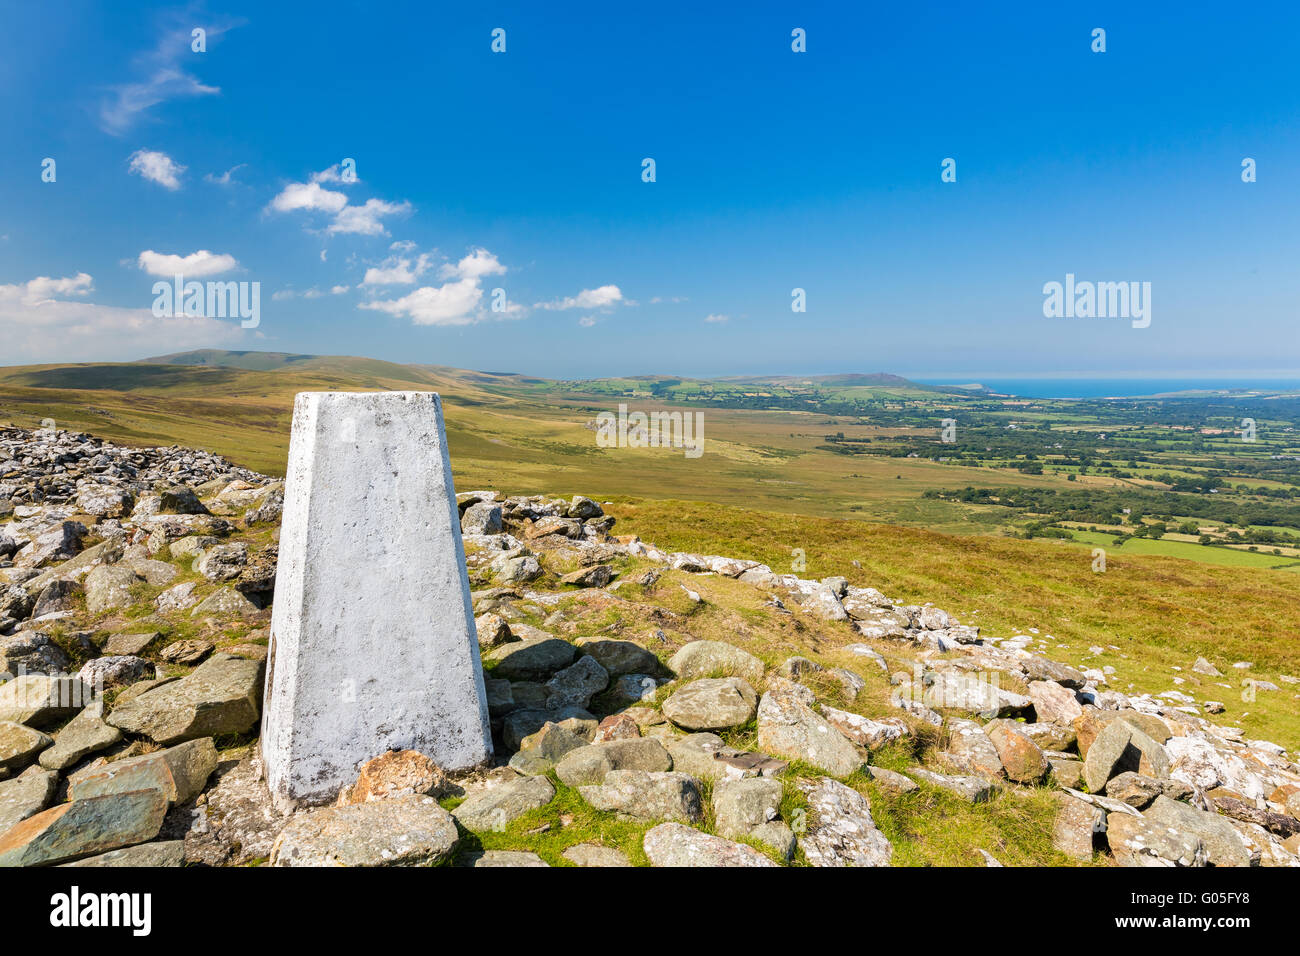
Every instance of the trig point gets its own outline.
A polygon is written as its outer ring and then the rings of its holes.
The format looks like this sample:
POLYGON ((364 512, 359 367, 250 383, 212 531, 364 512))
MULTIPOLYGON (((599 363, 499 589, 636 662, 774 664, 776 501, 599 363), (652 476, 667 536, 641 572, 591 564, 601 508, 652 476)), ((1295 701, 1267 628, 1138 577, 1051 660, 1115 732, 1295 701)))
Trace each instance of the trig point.
POLYGON ((492 757, 492 743, 463 547, 439 396, 430 392, 335 393, 311 392, 296 395, 273 608, 261 741, 267 780, 276 804, 282 807, 329 801, 355 778, 359 764, 390 749, 419 750, 446 769, 468 768, 492 757))

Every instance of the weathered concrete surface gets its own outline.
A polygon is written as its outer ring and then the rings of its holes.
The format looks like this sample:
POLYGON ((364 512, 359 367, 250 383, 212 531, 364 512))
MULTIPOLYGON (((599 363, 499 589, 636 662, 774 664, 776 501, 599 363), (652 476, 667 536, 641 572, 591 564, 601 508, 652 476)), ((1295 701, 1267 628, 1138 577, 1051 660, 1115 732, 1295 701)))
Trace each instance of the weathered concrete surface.
POLYGON ((262 732, 263 752, 269 786, 278 806, 329 801, 356 777, 360 764, 391 749, 419 750, 447 770, 477 765, 492 756, 490 728, 456 502, 439 397, 429 392, 341 393, 299 393, 295 404, 274 602, 262 732))

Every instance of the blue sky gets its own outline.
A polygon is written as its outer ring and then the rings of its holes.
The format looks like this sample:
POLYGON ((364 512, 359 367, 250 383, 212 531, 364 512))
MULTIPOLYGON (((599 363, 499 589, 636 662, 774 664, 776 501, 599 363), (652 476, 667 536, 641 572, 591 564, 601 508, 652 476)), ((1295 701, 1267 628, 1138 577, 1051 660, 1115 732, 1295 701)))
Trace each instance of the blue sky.
POLYGON ((384 4, 181 5, 5 2, 0 14, 0 361, 123 360, 203 346, 340 354, 563 377, 658 373, 705 375, 887 371, 956 380, 1060 374, 1277 376, 1300 368, 1300 121, 1300 14, 1293 5, 1145 4, 908 5, 898 10, 846 4, 564 4, 384 4), (152 315, 153 282, 180 269, 191 279, 260 282, 261 323, 152 315), (1079 280, 1151 282, 1151 326, 1135 329, 1126 318, 1044 318, 1044 282, 1079 280), (941 183, 941 160, 956 159, 957 182, 941 183), (192 28, 207 30, 207 52, 191 51, 192 28), (354 158, 358 182, 341 182, 342 159, 354 158), (807 312, 791 312, 793 288, 806 289, 807 312), (793 28, 806 30, 807 53, 791 51, 793 28), (1258 181, 1241 182, 1244 157, 1256 160, 1258 181), (504 288, 510 311, 491 311, 494 288, 504 288), (492 29, 506 30, 506 52, 491 52, 492 29), (1106 53, 1091 52, 1095 27, 1106 29, 1106 53), (642 182, 643 158, 656 160, 656 182, 642 182), (56 181, 41 181, 44 158, 56 160, 56 181))

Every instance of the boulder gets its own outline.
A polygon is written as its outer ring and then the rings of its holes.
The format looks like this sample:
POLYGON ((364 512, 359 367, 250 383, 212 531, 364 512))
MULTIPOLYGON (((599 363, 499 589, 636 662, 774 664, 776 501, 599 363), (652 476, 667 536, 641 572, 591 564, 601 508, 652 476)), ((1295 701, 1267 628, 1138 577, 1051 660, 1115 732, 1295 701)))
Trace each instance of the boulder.
POLYGON ((78 678, 41 675, 23 675, 0 685, 0 721, 10 721, 38 728, 72 717, 91 699, 90 690, 78 678))
POLYGON ((616 849, 592 843, 580 843, 568 848, 561 853, 562 857, 579 867, 628 867, 632 865, 624 854, 616 849))
POLYGON ((717 832, 722 836, 732 838, 747 836, 758 827, 775 820, 779 814, 783 791, 780 781, 767 777, 750 777, 719 781, 714 788, 712 800, 717 832))
POLYGON ((837 777, 847 777, 865 762, 858 749, 837 729, 813 711, 806 698, 788 688, 775 690, 770 690, 762 696, 758 710, 758 745, 760 749, 777 756, 805 762, 837 777))
POLYGON ((64 867, 126 867, 130 868, 147 867, 182 867, 185 863, 185 846, 183 840, 168 840, 146 843, 60 865, 64 867))
POLYGON ((637 770, 614 770, 607 774, 601 786, 579 786, 579 793, 587 803, 599 810, 617 813, 624 817, 640 820, 674 820, 684 822, 696 822, 703 818, 699 785, 694 778, 679 772, 653 772, 637 770))
POLYGON ((169 804, 163 793, 155 788, 72 800, 31 816, 0 835, 0 866, 39 866, 56 864, 148 841, 158 835, 169 804))
POLYGON ((1106 839, 1117 863, 1127 867, 1201 867, 1206 865, 1207 857, 1205 845, 1194 834, 1174 828, 1150 818, 1125 814, 1111 814, 1107 821, 1106 839))
POLYGON ((271 853, 270 864, 276 866, 426 866, 440 863, 451 855, 460 839, 452 816, 430 796, 408 795, 400 797, 322 809, 296 814, 278 835, 271 853))
POLYGON ((90 755, 106 749, 119 742, 122 737, 121 731, 108 725, 103 719, 102 701, 97 701, 86 707, 57 733, 54 745, 40 754, 39 762, 42 767, 51 770, 66 770, 90 755))
POLYGON ((778 865, 762 853, 748 846, 707 834, 679 823, 663 823, 648 830, 643 839, 643 848, 652 865, 658 867, 769 867, 778 865))
POLYGON ((133 602, 131 590, 141 579, 132 568, 121 564, 99 565, 91 569, 85 578, 84 585, 87 610, 93 615, 128 606, 133 602))
POLYGON ((651 675, 661 672, 662 666, 658 658, 650 651, 634 642, 596 638, 581 638, 576 641, 582 652, 594 658, 612 678, 628 674, 651 675))
POLYGON ((827 721, 853 743, 868 750, 876 750, 894 741, 911 735, 911 728, 899 718, 886 718, 879 721, 823 705, 819 708, 827 721))
POLYGON ((573 645, 557 638, 536 638, 507 644, 494 651, 489 658, 494 663, 493 676, 513 681, 534 680, 547 680, 554 674, 573 663, 576 651, 573 645))
POLYGON ((959 773, 972 774, 988 777, 1000 777, 1003 773, 1003 767, 998 750, 980 725, 973 721, 954 718, 949 721, 950 740, 947 750, 939 754, 939 759, 946 765, 959 773))
POLYGON ((752 685, 761 682, 765 669, 761 660, 745 651, 732 645, 715 641, 694 641, 680 648, 669 661, 669 669, 681 679, 686 680, 724 676, 742 677, 752 685))
POLYGON ((815 781, 801 781, 799 785, 807 800, 807 825, 798 840, 810 865, 825 867, 870 867, 889 866, 893 848, 887 839, 875 826, 867 797, 833 779, 823 777, 815 781))
POLYGON ((569 786, 594 785, 602 784, 610 772, 617 770, 635 770, 647 772, 662 772, 670 770, 674 765, 669 752, 657 738, 651 737, 613 741, 576 748, 565 753, 555 766, 556 776, 569 786))
POLYGON ((35 729, 14 721, 4 720, 0 722, 0 774, 22 770, 36 760, 38 754, 55 743, 53 738, 35 729))
POLYGON ((162 683, 124 701, 119 700, 108 717, 109 724, 129 733, 145 736, 160 744, 168 745, 202 737, 245 733, 258 725, 262 695, 263 663, 217 654, 182 679, 162 683))
POLYGON ((452 811, 457 821, 468 830, 483 832, 504 830, 508 824, 523 814, 550 803, 555 797, 555 788, 544 776, 520 776, 474 793, 452 811))
POLYGON ((908 773, 919 781, 944 790, 966 801, 974 804, 986 802, 991 798, 996 788, 988 779, 978 776, 941 774, 918 767, 909 769, 908 773))
POLYGON ((1074 859, 1085 862, 1092 860, 1096 834, 1106 831, 1106 814, 1098 807, 1065 793, 1056 794, 1057 810, 1053 825, 1052 844, 1055 849, 1074 859))
POLYGON ((662 712, 676 725, 690 731, 719 730, 742 726, 753 720, 757 712, 757 696, 753 688, 743 678, 729 677, 716 679, 706 678, 689 682, 666 699, 662 706, 662 712))
POLYGON ((19 823, 45 809, 55 794, 58 782, 58 773, 33 767, 18 776, 7 780, 0 780, 0 836, 19 823))
POLYGON ((546 683, 546 705, 549 710, 569 706, 585 708, 596 694, 604 690, 608 686, 609 675, 593 656, 583 656, 571 665, 555 673, 546 683))
POLYGON ((1203 843, 1209 864, 1216 867, 1249 866, 1251 862, 1250 855, 1240 834, 1225 817, 1199 809, 1162 795, 1157 797, 1143 815, 1146 820, 1154 821, 1182 834, 1190 836, 1203 843))
POLYGON ((71 660, 67 653, 47 635, 38 631, 22 631, 10 637, 0 638, 0 674, 18 675, 23 674, 37 674, 55 676, 66 673, 71 665, 71 660))
POLYGON ((1028 695, 1033 702, 1038 721, 1049 724, 1070 725, 1083 714, 1082 708, 1078 702, 1073 691, 1059 683, 1051 681, 1033 681, 1028 684, 1028 695))
POLYGON ((171 806, 187 803, 201 792, 218 763, 218 755, 211 737, 189 741, 167 749, 111 762, 79 777, 70 787, 70 795, 73 800, 154 788, 165 796, 171 806))
POLYGON ((1050 766, 1043 752, 1031 738, 1019 730, 1014 722, 998 721, 988 732, 988 736, 996 750, 1007 776, 1016 783, 1035 784, 1041 782, 1048 774, 1050 766))

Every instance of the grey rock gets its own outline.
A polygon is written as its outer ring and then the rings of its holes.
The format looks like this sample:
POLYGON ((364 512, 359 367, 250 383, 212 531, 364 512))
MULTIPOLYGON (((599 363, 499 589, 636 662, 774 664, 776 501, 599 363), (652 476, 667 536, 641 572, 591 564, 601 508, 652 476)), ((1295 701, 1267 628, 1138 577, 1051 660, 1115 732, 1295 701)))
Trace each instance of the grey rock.
POLYGON ((936 773, 922 768, 910 768, 907 772, 917 780, 942 789, 972 803, 982 803, 990 800, 995 790, 994 785, 985 778, 967 775, 952 775, 936 773))
POLYGON ((25 773, 8 780, 0 780, 0 837, 22 821, 44 810, 54 796, 58 782, 58 773, 38 768, 29 768, 25 773))
POLYGON ((65 867, 179 867, 185 864, 184 840, 167 840, 141 844, 69 863, 60 864, 65 867))
POLYGON ((602 785, 580 787, 579 792, 584 800, 596 809, 618 813, 622 816, 640 820, 675 820, 683 822, 696 822, 702 818, 701 796, 698 783, 694 778, 680 772, 652 772, 637 770, 614 770, 607 774, 602 785))
POLYGON ((65 673, 71 665, 71 660, 66 652, 47 635, 38 631, 23 631, 11 637, 0 639, 0 673, 16 674, 40 674, 54 676, 65 673))
POLYGON ((73 766, 88 756, 106 749, 119 742, 122 737, 121 731, 106 724, 102 718, 102 704, 97 702, 85 708, 57 733, 54 745, 40 754, 39 762, 42 767, 51 770, 63 770, 73 766))
POLYGON ((86 576, 84 583, 87 610, 92 614, 96 614, 130 605, 133 600, 131 589, 141 580, 134 570, 122 564, 99 565, 91 569, 86 576))
POLYGON ((574 646, 565 641, 553 637, 527 640, 508 644, 494 651, 490 658, 494 663, 493 676, 513 681, 530 680, 547 680, 555 673, 567 667, 573 662, 576 652, 574 646))
POLYGON ((1183 834, 1189 834, 1202 842, 1205 848, 1209 864, 1218 867, 1250 865, 1250 854, 1241 836, 1228 819, 1217 814, 1201 810, 1162 795, 1157 797, 1143 815, 1148 820, 1155 821, 1183 834))
POLYGON ((593 697, 608 686, 609 675, 593 656, 583 656, 571 665, 555 673, 546 683, 547 697, 546 706, 551 709, 568 706, 587 707, 593 697))
POLYGON ((717 831, 722 837, 735 838, 747 836, 758 827, 778 818, 783 792, 782 784, 778 780, 767 777, 749 777, 737 779, 719 781, 715 786, 712 799, 717 831))
POLYGON ((0 685, 0 721, 11 721, 38 728, 74 716, 92 698, 89 689, 75 677, 58 677, 32 674, 18 677, 0 685))
POLYGON ((17 722, 6 720, 0 722, 0 771, 12 772, 21 770, 34 761, 39 753, 53 744, 53 739, 40 731, 17 722))
POLYGON ((765 669, 762 661, 745 651, 732 645, 715 641, 696 641, 687 644, 677 651, 669 662, 669 668, 681 679, 688 680, 721 676, 731 676, 743 678, 752 685, 761 682, 765 669))
POLYGON ((653 737, 609 741, 577 748, 565 754, 554 767, 557 777, 569 786, 593 785, 602 784, 610 772, 617 770, 636 770, 650 772, 669 771, 673 766, 673 761, 663 743, 653 737))
POLYGON ((785 688, 776 690, 769 689, 762 697, 758 709, 758 747, 771 754, 793 760, 801 760, 837 777, 846 777, 865 763, 858 749, 838 730, 815 712, 798 692, 785 688))
POLYGON ((715 679, 699 679, 686 684, 665 700, 661 711, 677 726, 693 731, 718 730, 742 726, 753 720, 757 712, 757 696, 753 688, 743 678, 730 677, 715 679))
POLYGON ((396 798, 322 809, 295 815, 279 834, 269 860, 273 866, 428 866, 444 861, 455 850, 459 837, 453 817, 430 796, 409 795, 396 798))
POLYGON ((630 867, 631 864, 625 854, 616 849, 591 843, 581 843, 568 848, 561 853, 563 857, 578 866, 583 867, 602 867, 617 868, 630 867))
POLYGON ((500 831, 505 829, 509 823, 526 813, 549 803, 555 798, 555 789, 546 778, 539 776, 525 776, 513 779, 474 793, 452 811, 453 815, 460 824, 470 831, 500 831))
POLYGON ((257 725, 260 713, 264 663, 217 654, 183 679, 160 684, 124 701, 120 699, 108 717, 108 722, 124 731, 148 737, 158 743, 168 745, 195 738, 247 732, 257 725))
POLYGON ((643 839, 643 848, 652 865, 658 867, 769 867, 777 865, 765 855, 751 847, 707 834, 679 823, 663 823, 648 830, 643 839))
POLYGON ((1106 831, 1107 841, 1114 857, 1121 866, 1174 867, 1201 867, 1207 864, 1206 847, 1195 834, 1169 826, 1155 819, 1124 814, 1112 814, 1107 821, 1106 831))
POLYGON ((826 776, 814 781, 801 781, 799 785, 807 800, 807 827, 798 840, 810 865, 825 867, 873 867, 890 865, 892 847, 886 837, 876 828, 871 813, 869 800, 865 796, 837 781, 826 776))
POLYGON ((148 841, 157 836, 166 814, 167 802, 163 794, 156 790, 143 790, 76 800, 56 806, 30 817, 0 836, 0 866, 35 866, 56 864, 148 841))
POLYGON ((458 862, 459 866, 476 868, 491 867, 550 867, 537 853, 525 851, 487 850, 473 852, 465 855, 458 862))

